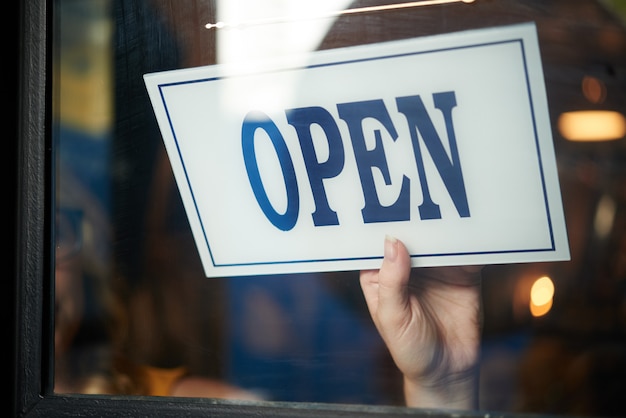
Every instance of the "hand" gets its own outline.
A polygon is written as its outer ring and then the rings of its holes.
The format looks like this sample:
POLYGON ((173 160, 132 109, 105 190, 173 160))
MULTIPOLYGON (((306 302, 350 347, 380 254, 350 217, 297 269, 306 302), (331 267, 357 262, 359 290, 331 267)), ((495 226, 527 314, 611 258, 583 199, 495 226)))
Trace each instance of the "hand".
POLYGON ((409 254, 403 243, 388 236, 385 241, 385 256, 380 270, 361 271, 360 282, 370 314, 394 361, 404 376, 404 387, 407 406, 461 409, 472 409, 476 407, 476 366, 479 354, 481 309, 480 305, 480 266, 422 268, 411 271, 409 254))

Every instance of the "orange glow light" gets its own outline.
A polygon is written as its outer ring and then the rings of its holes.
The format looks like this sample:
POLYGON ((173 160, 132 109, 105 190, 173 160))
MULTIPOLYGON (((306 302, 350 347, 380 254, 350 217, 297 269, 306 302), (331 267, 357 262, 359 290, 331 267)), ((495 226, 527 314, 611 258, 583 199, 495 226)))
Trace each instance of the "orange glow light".
POLYGON ((531 301, 530 306, 530 310, 531 314, 535 317, 539 317, 544 315, 548 313, 550 310, 552 306, 552 300, 550 300, 549 303, 540 306, 536 305, 534 305, 531 301))
POLYGON ((536 317, 544 315, 551 310, 555 288, 551 279, 544 275, 535 281, 531 288, 530 295, 530 310, 532 315, 536 317))
POLYGON ((564 138, 573 141, 594 141, 613 140, 623 138, 626 134, 626 119, 622 113, 616 111, 599 110, 595 111, 578 111, 566 112, 560 115, 558 122, 558 127, 559 131, 564 138))

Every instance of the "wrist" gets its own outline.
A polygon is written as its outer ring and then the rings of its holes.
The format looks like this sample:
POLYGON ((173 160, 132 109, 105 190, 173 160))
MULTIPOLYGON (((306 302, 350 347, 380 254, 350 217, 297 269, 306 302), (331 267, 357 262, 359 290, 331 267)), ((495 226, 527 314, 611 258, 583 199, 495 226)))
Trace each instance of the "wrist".
POLYGON ((478 405, 477 398, 477 378, 474 376, 465 376, 456 380, 451 379, 445 383, 439 383, 435 385, 430 385, 417 381, 413 381, 405 377, 404 380, 404 392, 406 405, 409 407, 440 409, 471 410, 477 409, 478 405))

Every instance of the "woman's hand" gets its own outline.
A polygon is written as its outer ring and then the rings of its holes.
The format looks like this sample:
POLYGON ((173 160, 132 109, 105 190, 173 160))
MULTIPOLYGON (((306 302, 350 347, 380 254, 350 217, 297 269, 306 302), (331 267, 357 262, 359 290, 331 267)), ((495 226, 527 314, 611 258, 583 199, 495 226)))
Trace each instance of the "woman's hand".
POLYGON ((404 375, 406 406, 461 409, 476 409, 476 367, 479 354, 481 313, 480 292, 481 266, 422 268, 411 271, 409 254, 403 243, 388 236, 385 241, 385 256, 380 270, 362 271, 360 277, 361 286, 371 315, 397 366, 404 375))

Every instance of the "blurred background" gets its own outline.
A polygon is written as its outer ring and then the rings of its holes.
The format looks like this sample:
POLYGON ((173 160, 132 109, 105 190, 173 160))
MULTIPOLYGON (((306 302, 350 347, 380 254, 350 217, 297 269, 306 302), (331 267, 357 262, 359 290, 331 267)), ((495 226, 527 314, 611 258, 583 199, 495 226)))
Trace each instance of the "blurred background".
MULTIPOLYGON (((118 358, 164 369, 183 367, 192 374, 225 380, 269 400, 372 404, 402 404, 401 381, 368 315, 355 272, 205 279, 141 75, 150 72, 256 58, 531 21, 537 25, 572 260, 567 262, 485 266, 483 274, 484 325, 480 369, 480 410, 586 416, 626 416, 622 393, 626 383, 626 31, 626 0, 479 0, 315 19, 301 19, 346 8, 397 3, 386 1, 336 1, 242 0, 237 2, 214 0, 55 0, 53 8, 53 132, 58 213, 75 208, 82 216, 72 218, 69 236, 57 227, 69 254, 79 254, 82 268, 81 301, 66 358, 57 362, 58 379, 89 374, 95 366, 106 368, 118 358), (294 21, 209 30, 206 23, 247 22, 278 16, 291 17, 294 21)), ((58 314, 57 330, 64 325, 58 314)), ((62 277, 57 273, 58 294, 62 277)))

